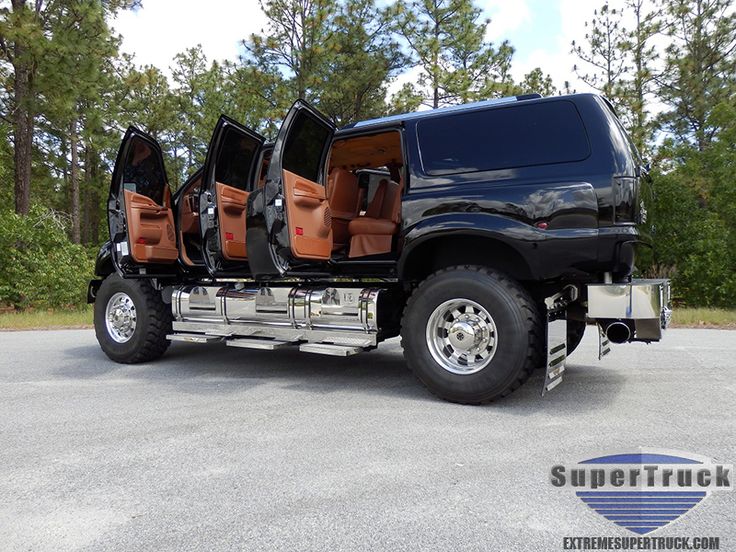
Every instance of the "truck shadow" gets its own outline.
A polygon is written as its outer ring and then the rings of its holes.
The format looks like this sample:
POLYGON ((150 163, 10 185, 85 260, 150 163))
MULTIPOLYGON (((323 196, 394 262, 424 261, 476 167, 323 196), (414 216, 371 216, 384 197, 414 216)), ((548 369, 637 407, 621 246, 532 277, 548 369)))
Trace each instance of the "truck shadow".
MULTIPOLYGON (((106 378, 144 380, 157 384, 176 387, 180 392, 196 395, 223 395, 247 391, 252 388, 267 384, 283 389, 315 395, 338 393, 372 394, 450 405, 429 393, 407 368, 398 340, 391 340, 373 351, 345 358, 303 353, 295 349, 272 351, 249 350, 227 347, 222 344, 173 344, 161 360, 138 365, 122 365, 111 362, 97 346, 79 347, 66 350, 66 354, 76 362, 56 371, 56 375, 68 379, 99 379, 101 386, 106 378)), ((622 372, 576 363, 574 357, 569 360, 563 383, 543 397, 539 396, 545 375, 542 370, 536 371, 523 386, 504 399, 479 408, 501 410, 508 414, 525 416, 543 410, 557 414, 606 409, 623 388, 626 378, 622 372)))

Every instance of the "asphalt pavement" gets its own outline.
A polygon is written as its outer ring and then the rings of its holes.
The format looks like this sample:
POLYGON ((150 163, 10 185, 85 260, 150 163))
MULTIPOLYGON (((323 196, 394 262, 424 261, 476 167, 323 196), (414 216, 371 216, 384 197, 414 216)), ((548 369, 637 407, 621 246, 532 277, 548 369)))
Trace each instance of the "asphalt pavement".
MULTIPOLYGON (((687 451, 736 464, 736 331, 670 329, 661 344, 614 346, 612 354, 598 362, 596 337, 590 327, 579 349, 569 359, 564 382, 542 399, 542 372, 502 402, 480 407, 454 405, 432 397, 406 369, 397 339, 381 345, 380 349, 345 359, 284 350, 271 352, 229 348, 219 344, 174 344, 160 361, 134 366, 114 364, 103 355, 91 330, 0 332, 0 550, 157 550, 438 550, 561 551, 564 536, 633 536, 584 506, 569 489, 557 489, 550 484, 551 466, 641 447, 687 451)), ((717 536, 722 550, 736 550, 736 491, 713 494, 687 515, 652 534, 658 536, 717 536)))

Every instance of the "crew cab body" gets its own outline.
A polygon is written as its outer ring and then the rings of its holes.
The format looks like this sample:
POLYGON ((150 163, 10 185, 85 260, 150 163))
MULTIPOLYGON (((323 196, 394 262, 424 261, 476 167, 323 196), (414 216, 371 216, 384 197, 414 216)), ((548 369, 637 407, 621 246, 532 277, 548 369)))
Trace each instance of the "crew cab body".
MULTIPOLYGON (((613 341, 657 341, 668 321, 669 285, 667 281, 631 281, 636 247, 643 240, 636 225, 641 222, 640 189, 647 176, 640 159, 607 100, 591 93, 549 98, 515 97, 359 122, 339 130, 308 103, 298 100, 286 116, 275 143, 223 116, 214 132, 205 164, 173 197, 168 190, 159 145, 132 127, 121 145, 108 203, 111 243, 101 250, 96 273, 103 279, 112 274, 158 291, 171 303, 171 340, 198 341, 224 340, 228 345, 250 348, 297 346, 306 351, 346 355, 370 349, 401 331, 427 337, 406 359, 424 383, 438 395, 461 402, 484 402, 507 392, 515 382, 492 373, 492 366, 510 364, 502 337, 513 333, 496 322, 514 314, 492 311, 493 294, 511 293, 523 299, 517 310, 530 310, 528 335, 540 333, 536 325, 543 324, 541 341, 527 344, 537 352, 524 362, 540 364, 546 354, 545 392, 561 382, 567 350, 576 347, 587 322, 598 322, 601 355, 608 351, 607 334, 613 341), (436 296, 452 291, 452 280, 473 279, 486 282, 474 298, 450 298, 430 312, 423 287, 437 286, 436 296), (441 371, 422 375, 423 366, 435 360, 441 371)), ((90 284, 90 300, 94 300, 103 280, 90 284)), ((520 360, 510 373, 528 375, 520 360)))

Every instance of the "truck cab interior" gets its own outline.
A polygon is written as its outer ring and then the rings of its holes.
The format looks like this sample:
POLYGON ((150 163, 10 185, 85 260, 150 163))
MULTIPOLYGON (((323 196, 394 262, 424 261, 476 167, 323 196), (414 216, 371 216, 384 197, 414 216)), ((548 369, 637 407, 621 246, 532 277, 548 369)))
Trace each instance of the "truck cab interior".
POLYGON ((362 257, 390 254, 394 249, 395 239, 400 227, 403 159, 401 147, 401 137, 398 130, 334 140, 328 156, 327 197, 332 216, 333 244, 332 248, 333 256, 353 259, 362 257))
POLYGON ((176 220, 179 240, 179 253, 181 263, 189 268, 205 266, 202 254, 202 244, 200 232, 199 198, 202 184, 202 169, 200 168, 183 185, 174 196, 174 202, 176 206, 177 214, 176 220))
POLYGON ((327 263, 331 266, 394 262, 397 255, 397 238, 401 224, 401 199, 406 179, 400 131, 396 129, 334 135, 316 127, 308 113, 286 128, 277 168, 270 165, 275 146, 227 117, 222 117, 215 129, 204 166, 193 174, 172 198, 167 186, 160 149, 150 137, 134 138, 126 150, 124 182, 126 230, 130 244, 133 269, 144 275, 151 264, 176 264, 188 274, 239 277, 252 277, 248 254, 247 207, 250 194, 263 189, 268 178, 280 174, 293 267, 324 272, 327 263))
POLYGON ((331 274, 342 273, 340 266, 351 267, 349 272, 362 272, 359 267, 379 263, 395 263, 401 219, 401 199, 405 180, 401 133, 397 128, 335 134, 335 129, 324 117, 303 102, 297 102, 287 117, 276 143, 277 162, 272 163, 268 181, 280 182, 285 206, 285 223, 289 238, 275 244, 277 251, 288 251, 286 273, 325 270, 327 261, 331 274))

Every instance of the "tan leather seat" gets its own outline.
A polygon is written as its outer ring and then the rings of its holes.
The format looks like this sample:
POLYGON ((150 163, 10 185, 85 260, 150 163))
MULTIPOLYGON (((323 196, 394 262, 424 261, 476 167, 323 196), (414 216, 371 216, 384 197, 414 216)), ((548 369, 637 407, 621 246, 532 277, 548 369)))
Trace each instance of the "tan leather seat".
POLYGON ((337 167, 331 170, 328 178, 327 193, 332 218, 333 240, 333 251, 343 248, 350 242, 350 234, 348 228, 349 223, 358 216, 363 200, 363 192, 360 188, 357 176, 345 169, 337 167))
POLYGON ((351 237, 349 258, 371 255, 383 254, 391 252, 392 238, 399 230, 401 207, 401 186, 395 182, 384 179, 380 182, 364 216, 357 217, 347 226, 351 237))

